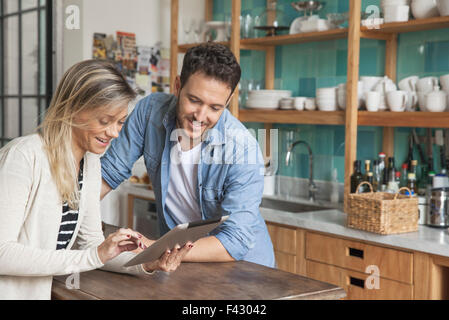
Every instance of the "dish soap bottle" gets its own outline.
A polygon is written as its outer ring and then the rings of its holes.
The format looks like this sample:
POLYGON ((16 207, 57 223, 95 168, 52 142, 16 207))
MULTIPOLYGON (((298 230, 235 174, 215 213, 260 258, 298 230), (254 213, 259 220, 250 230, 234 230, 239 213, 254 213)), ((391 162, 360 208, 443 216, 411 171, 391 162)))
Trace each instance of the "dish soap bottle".
POLYGON ((338 174, 337 169, 338 168, 334 168, 333 170, 332 177, 332 185, 331 190, 330 201, 333 203, 338 203, 339 201, 339 190, 337 174, 338 174))

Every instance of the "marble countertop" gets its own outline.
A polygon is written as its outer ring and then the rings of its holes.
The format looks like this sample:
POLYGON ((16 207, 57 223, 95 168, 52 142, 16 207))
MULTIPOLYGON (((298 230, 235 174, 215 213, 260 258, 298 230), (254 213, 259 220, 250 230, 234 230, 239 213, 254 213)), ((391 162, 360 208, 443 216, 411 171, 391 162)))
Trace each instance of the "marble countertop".
MULTIPOLYGON (((346 227, 346 214, 342 211, 341 205, 336 209, 330 208, 326 210, 309 212, 295 213, 288 212, 265 208, 260 208, 261 216, 268 222, 272 222, 305 229, 313 231, 317 231, 374 243, 404 249, 449 257, 449 233, 448 229, 433 228, 427 226, 419 225, 417 232, 389 235, 381 235, 351 228, 346 227)), ((310 204, 307 200, 295 199, 288 200, 299 203, 310 204)), ((326 203, 314 203, 328 207, 333 205, 326 203)), ((268 197, 272 199, 279 199, 279 197, 268 197)))
MULTIPOLYGON (((260 207, 261 216, 268 222, 272 222, 305 229, 313 231, 317 231, 339 236, 360 240, 382 245, 390 246, 402 249, 421 252, 449 257, 449 230, 420 225, 417 232, 391 235, 380 235, 346 227, 346 215, 343 211, 342 204, 334 204, 324 201, 317 201, 312 204, 328 208, 328 210, 294 213, 260 207)), ((154 198, 154 191, 135 186, 126 181, 126 191, 132 194, 148 198, 154 198)), ((311 204, 310 202, 304 199, 296 198, 283 198, 279 196, 264 196, 264 198, 307 204, 311 204)))

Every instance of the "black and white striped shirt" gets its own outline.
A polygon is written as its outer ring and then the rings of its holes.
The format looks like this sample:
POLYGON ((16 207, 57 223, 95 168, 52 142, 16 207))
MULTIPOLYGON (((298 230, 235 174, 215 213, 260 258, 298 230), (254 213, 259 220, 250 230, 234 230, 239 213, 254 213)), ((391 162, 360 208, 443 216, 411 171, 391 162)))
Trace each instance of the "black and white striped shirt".
MULTIPOLYGON (((58 236, 56 250, 66 249, 67 245, 70 243, 78 221, 78 216, 79 210, 72 210, 69 206, 67 202, 64 202, 62 209, 62 218, 58 236)), ((79 177, 78 175, 79 190, 83 189, 82 188, 83 180, 83 168, 84 160, 81 160, 80 164, 79 177)))

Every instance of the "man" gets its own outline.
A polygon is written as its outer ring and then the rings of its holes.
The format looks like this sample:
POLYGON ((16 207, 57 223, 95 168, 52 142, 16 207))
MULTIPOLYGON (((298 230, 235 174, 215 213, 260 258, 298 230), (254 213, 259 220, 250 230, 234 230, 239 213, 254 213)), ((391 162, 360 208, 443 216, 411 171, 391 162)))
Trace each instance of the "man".
POLYGON ((130 177, 133 164, 142 155, 155 192, 161 234, 165 233, 178 224, 203 219, 217 218, 223 215, 230 215, 229 219, 207 236, 195 242, 193 247, 183 260, 193 262, 221 262, 243 260, 274 267, 275 262, 272 244, 264 221, 259 212, 259 207, 263 191, 263 161, 258 143, 238 120, 230 114, 227 108, 241 75, 240 67, 231 51, 221 44, 208 43, 190 49, 185 56, 181 73, 175 80, 175 95, 155 93, 141 100, 127 120, 118 138, 113 141, 108 151, 102 158, 102 197, 130 177))

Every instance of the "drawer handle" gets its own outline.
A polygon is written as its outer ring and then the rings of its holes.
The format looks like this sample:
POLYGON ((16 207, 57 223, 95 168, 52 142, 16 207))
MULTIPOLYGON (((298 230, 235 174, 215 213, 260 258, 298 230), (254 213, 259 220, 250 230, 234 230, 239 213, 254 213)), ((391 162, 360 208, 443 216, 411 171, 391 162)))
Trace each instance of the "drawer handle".
POLYGON ((364 280, 352 277, 350 277, 350 284, 356 286, 360 287, 360 288, 364 289, 365 280, 364 282, 364 280))
POLYGON ((364 258, 364 251, 362 250, 357 249, 353 248, 349 248, 349 255, 355 257, 362 259, 364 258))

